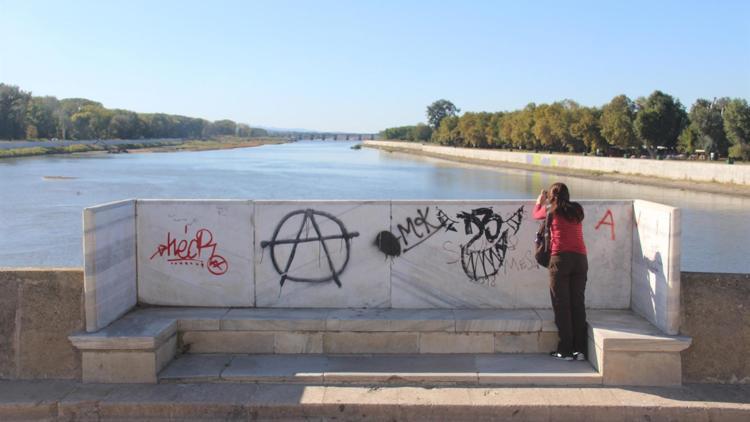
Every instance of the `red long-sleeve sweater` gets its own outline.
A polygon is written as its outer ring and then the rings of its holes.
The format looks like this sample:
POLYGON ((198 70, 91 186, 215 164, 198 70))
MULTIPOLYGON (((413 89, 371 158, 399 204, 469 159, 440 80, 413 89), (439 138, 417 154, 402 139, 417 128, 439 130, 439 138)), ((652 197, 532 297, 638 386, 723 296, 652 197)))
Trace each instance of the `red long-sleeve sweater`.
MULTIPOLYGON (((583 237, 582 223, 571 221, 562 216, 555 214, 552 218, 550 229, 551 237, 551 255, 556 255, 562 252, 573 252, 585 255, 587 252, 583 237)), ((536 204, 533 211, 533 217, 538 220, 544 220, 546 217, 546 208, 540 204, 536 204)))

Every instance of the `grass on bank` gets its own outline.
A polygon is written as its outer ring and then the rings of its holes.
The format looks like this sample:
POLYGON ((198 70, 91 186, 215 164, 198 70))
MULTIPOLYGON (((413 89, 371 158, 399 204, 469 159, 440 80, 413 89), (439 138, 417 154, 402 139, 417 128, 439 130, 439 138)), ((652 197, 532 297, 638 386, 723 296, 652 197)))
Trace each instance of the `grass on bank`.
POLYGON ((198 151, 228 149, 251 147, 269 144, 278 144, 288 142, 285 138, 264 137, 254 138, 230 137, 229 136, 219 138, 203 140, 190 140, 177 144, 169 146, 164 146, 158 145, 148 149, 155 152, 180 151, 198 151))
POLYGON ((0 158, 10 158, 31 156, 65 154, 89 152, 126 152, 130 150, 144 150, 156 152, 189 151, 199 151, 250 147, 267 144, 276 144, 288 141, 283 138, 264 137, 258 138, 221 137, 212 139, 200 140, 187 140, 154 144, 144 143, 133 143, 113 145, 101 144, 92 145, 88 144, 75 144, 61 147, 45 146, 39 146, 23 148, 5 149, 0 149, 0 158))
POLYGON ((35 147, 6 149, 0 149, 0 158, 8 158, 43 155, 54 154, 65 154, 85 152, 96 151, 101 151, 105 149, 100 146, 96 145, 73 144, 73 145, 61 147, 35 147))

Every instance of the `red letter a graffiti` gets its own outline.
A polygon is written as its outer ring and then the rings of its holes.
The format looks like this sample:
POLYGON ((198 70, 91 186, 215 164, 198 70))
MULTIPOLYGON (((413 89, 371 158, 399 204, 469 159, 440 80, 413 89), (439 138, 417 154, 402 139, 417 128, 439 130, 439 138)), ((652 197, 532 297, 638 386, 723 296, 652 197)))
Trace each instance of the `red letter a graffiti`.
POLYGON ((605 214, 595 227, 597 231, 601 225, 609 225, 611 228, 611 240, 615 240, 615 225, 612 212, 608 208, 605 214))

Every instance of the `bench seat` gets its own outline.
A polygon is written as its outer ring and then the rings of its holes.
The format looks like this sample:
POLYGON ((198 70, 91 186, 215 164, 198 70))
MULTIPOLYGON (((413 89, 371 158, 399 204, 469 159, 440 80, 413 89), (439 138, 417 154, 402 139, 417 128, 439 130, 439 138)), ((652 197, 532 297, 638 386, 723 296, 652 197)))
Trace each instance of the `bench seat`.
MULTIPOLYGON (((99 332, 73 335, 69 339, 82 353, 84 382, 157 382, 157 375, 175 356, 180 354, 339 355, 361 354, 382 355, 498 354, 503 353, 534 354, 546 353, 556 347, 557 331, 551 310, 537 309, 495 310, 475 309, 327 309, 273 308, 187 308, 149 307, 136 309, 99 332), (123 363, 129 366, 128 371, 113 369, 123 363)), ((652 325, 629 310, 589 310, 588 314, 589 332, 589 359, 605 384, 675 385, 681 382, 680 351, 690 345, 690 338, 664 335, 652 325), (630 374, 625 366, 638 365, 646 374, 646 384, 630 374), (654 372, 653 365, 660 365, 660 370, 654 372), (648 376, 649 370, 658 375, 648 376)))

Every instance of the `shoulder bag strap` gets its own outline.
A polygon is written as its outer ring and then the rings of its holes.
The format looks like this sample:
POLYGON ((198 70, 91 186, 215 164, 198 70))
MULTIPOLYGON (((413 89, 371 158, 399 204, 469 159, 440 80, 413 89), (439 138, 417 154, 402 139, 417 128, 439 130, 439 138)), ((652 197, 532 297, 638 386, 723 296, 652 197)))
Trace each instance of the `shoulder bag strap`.
POLYGON ((552 214, 548 211, 547 211, 545 219, 544 241, 545 243, 545 250, 550 250, 551 228, 552 218, 552 214))

